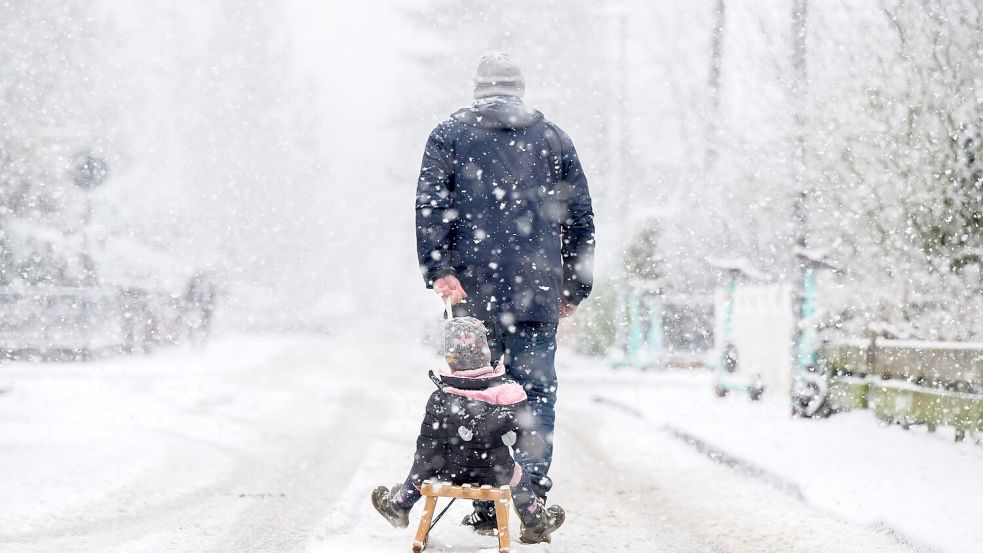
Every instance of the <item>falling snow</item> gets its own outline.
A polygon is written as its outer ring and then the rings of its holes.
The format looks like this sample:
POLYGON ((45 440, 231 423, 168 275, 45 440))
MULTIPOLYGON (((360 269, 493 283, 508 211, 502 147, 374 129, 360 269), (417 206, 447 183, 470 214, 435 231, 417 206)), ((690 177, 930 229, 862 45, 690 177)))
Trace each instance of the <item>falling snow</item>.
MULTIPOLYGON (((0 464, 1 551, 409 551, 422 507, 410 511, 410 530, 393 530, 368 503, 373 486, 402 482, 426 436, 482 448, 488 411, 513 422, 471 460, 516 463, 567 512, 550 545, 515 545, 529 551, 819 551, 971 553, 983 550, 978 511, 983 473, 983 6, 977 0, 533 1, 380 0, 372 3, 315 1, 9 0, 0 3, 0 464), (487 332, 479 376, 462 376, 440 355, 446 318, 477 317, 487 332), (469 399, 448 403, 449 419, 419 421, 455 375, 469 399), (528 436, 556 444, 550 472, 522 457, 528 436), (515 414, 495 403, 513 381, 526 396, 515 414), (521 70, 521 82, 506 63, 483 73, 479 61, 502 53, 521 70), (556 398, 555 440, 546 426, 556 398)), ((472 506, 461 500, 432 533, 429 550, 459 552, 491 549, 496 544, 458 524, 472 506)), ((433 466, 451 445, 433 443, 433 466)), ((513 543, 523 532, 513 512, 513 543)))

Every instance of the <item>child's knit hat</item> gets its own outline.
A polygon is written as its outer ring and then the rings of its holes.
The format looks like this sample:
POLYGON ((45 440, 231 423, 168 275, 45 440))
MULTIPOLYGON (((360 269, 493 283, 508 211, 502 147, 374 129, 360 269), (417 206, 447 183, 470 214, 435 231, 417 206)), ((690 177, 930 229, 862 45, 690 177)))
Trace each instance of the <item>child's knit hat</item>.
POLYGON ((476 369, 491 365, 491 355, 487 340, 487 330, 479 319, 471 317, 458 317, 448 320, 444 327, 443 340, 443 351, 447 362, 452 371, 460 371, 476 369))

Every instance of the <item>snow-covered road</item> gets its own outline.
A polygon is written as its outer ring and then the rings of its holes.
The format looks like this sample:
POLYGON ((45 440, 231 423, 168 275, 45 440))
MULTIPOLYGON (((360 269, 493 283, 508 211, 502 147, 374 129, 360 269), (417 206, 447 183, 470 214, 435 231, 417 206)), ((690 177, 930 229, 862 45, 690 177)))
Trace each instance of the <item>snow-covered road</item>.
POLYGON ((289 551, 303 549, 312 528, 322 521, 325 502, 345 484, 372 433, 371 420, 386 417, 381 384, 386 376, 365 369, 380 359, 317 339, 240 339, 218 343, 204 353, 170 352, 151 358, 99 362, 88 365, 4 365, 0 378, 12 389, 0 400, 0 468, 6 499, 0 506, 0 551, 289 551))
MULTIPOLYGON (((235 337, 217 341, 202 352, 170 351, 149 357, 66 365, 0 364, 0 456, 0 481, 5 499, 0 505, 0 552, 287 551, 409 551, 413 530, 395 531, 374 513, 366 498, 373 485, 398 481, 408 468, 424 401, 431 387, 424 371, 438 360, 423 348, 412 344, 370 345, 352 337, 235 337)), ((796 474, 754 459, 755 451, 769 452, 767 445, 737 453, 763 467, 767 478, 726 466, 679 437, 683 433, 730 447, 728 426, 774 420, 775 433, 791 422, 774 405, 712 401, 703 375, 676 373, 666 375, 612 374, 603 364, 560 356, 561 381, 553 500, 567 508, 568 520, 551 545, 515 546, 518 551, 878 552, 919 550, 907 537, 946 553, 962 553, 975 537, 972 533, 935 541, 920 528, 901 527, 886 514, 870 520, 832 507, 840 496, 835 487, 823 495, 795 480, 796 474)), ((468 508, 457 503, 433 532, 431 551, 494 551, 495 540, 474 536, 455 524, 468 508)), ((926 439, 933 459, 983 466, 979 450, 926 439)), ((912 438, 864 419, 855 424, 901 440, 912 438)), ((794 427, 807 438, 830 431, 829 422, 794 427)), ((923 506, 937 498, 924 492, 917 497, 923 506)), ((772 429, 744 431, 752 436, 772 429)), ((971 511, 973 502, 956 506, 971 511)))

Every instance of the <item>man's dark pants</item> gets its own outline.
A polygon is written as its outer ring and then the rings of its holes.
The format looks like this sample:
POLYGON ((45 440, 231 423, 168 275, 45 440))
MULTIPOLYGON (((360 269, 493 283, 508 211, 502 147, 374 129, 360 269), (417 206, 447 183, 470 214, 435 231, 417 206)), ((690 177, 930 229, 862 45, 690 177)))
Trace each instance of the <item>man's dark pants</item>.
POLYGON ((552 461, 557 381, 554 362, 555 358, 557 324, 541 322, 517 322, 510 328, 497 324, 489 325, 489 341, 493 361, 503 356, 507 375, 521 385, 526 391, 532 416, 531 427, 542 439, 536 441, 538 446, 526 451, 516 451, 516 460, 525 472, 529 473, 535 494, 544 499, 552 486, 552 481, 547 475, 552 461))

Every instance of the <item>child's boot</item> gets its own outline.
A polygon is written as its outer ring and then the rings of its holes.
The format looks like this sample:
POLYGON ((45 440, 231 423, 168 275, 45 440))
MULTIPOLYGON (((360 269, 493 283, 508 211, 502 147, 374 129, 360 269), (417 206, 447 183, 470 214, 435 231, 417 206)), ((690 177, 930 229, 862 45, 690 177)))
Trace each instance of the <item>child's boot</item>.
POLYGON ((395 503, 392 499, 400 485, 398 484, 390 490, 383 486, 379 486, 372 492, 371 499, 373 505, 377 512, 385 518, 390 524, 396 528, 406 528, 409 524, 409 513, 411 509, 401 507, 395 503))
POLYGON ((520 541, 527 544, 544 543, 549 543, 551 540, 551 534, 561 526, 565 519, 565 513, 562 507, 554 505, 542 510, 538 521, 528 526, 522 525, 520 531, 520 541))

